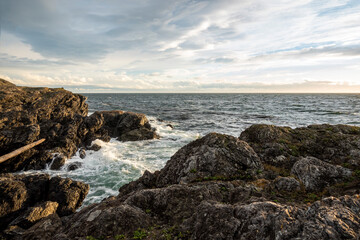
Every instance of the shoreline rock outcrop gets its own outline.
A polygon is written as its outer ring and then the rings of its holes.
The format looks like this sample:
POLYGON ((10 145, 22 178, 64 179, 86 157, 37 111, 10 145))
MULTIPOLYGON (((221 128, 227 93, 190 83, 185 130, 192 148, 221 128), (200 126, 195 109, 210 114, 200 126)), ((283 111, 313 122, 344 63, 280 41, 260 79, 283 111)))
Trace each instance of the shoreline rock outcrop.
POLYGON ((30 227, 42 219, 55 214, 61 217, 75 213, 76 209, 80 207, 89 190, 89 185, 66 178, 55 177, 51 178, 48 174, 17 175, 9 174, 0 174, 0 231, 5 231, 11 236, 15 229, 20 230, 24 230, 30 227))
MULTIPOLYGON (((323 124, 294 129, 260 124, 247 128, 238 138, 218 133, 211 133, 186 145, 174 154, 163 169, 152 173, 145 171, 142 177, 121 187, 118 195, 86 207, 76 212, 88 191, 88 185, 68 179, 46 175, 24 175, 0 174, 0 237, 7 239, 53 239, 57 240, 78 239, 215 239, 269 239, 295 239, 360 239, 360 128, 355 126, 323 124)), ((157 137, 144 115, 117 111, 97 112, 88 117, 84 115, 86 106, 80 96, 72 95, 75 105, 65 100, 68 93, 63 90, 35 89, 21 88, 0 80, 1 111, 0 122, 0 149, 11 148, 7 144, 38 139, 46 131, 54 131, 53 137, 63 145, 43 145, 19 158, 39 161, 38 155, 47 160, 45 153, 60 152, 58 164, 75 149, 88 146, 91 141, 97 138, 105 140, 115 136, 119 141, 149 139, 157 137), (51 97, 54 92, 58 92, 60 101, 66 108, 52 106, 52 111, 57 110, 62 121, 55 115, 48 115, 43 103, 45 96, 51 97), (12 100, 12 95, 20 97, 25 93, 29 94, 34 91, 35 98, 31 102, 12 100), (41 107, 37 116, 32 111, 34 106, 41 107), (37 118, 43 114, 46 121, 37 118), (10 109, 4 110, 8 101, 10 109), (68 152, 63 151, 62 147, 68 147, 68 152), (67 115, 69 109, 75 114, 67 115)), ((37 167, 30 164, 22 166, 37 167)))
POLYGON ((88 106, 86 102, 86 97, 62 89, 19 87, 0 78, 0 155, 3 155, 42 138, 47 140, 38 146, 27 151, 12 159, 0 164, 0 172, 15 172, 20 170, 41 169, 53 161, 52 169, 59 169, 64 163, 65 159, 69 158, 75 154, 80 147, 89 147, 92 141, 96 139, 100 139, 104 141, 109 141, 111 137, 116 138, 121 141, 132 141, 159 138, 154 129, 150 126, 149 122, 144 114, 120 111, 110 111, 96 112, 88 117, 88 106))
POLYGON ((47 217, 14 237, 20 239, 40 239, 45 236, 55 239, 212 239, 354 239, 360 238, 360 169, 354 164, 347 163, 360 160, 356 158, 345 158, 342 166, 336 164, 340 160, 308 150, 302 145, 313 141, 314 136, 323 137, 319 132, 325 132, 329 129, 342 129, 340 134, 342 143, 328 143, 324 148, 333 147, 341 152, 353 152, 357 150, 357 144, 350 146, 346 143, 353 143, 360 139, 360 128, 351 126, 340 126, 322 125, 312 126, 307 129, 294 129, 263 125, 259 127, 255 125, 244 131, 240 138, 215 133, 211 133, 185 146, 172 156, 164 168, 153 173, 146 171, 141 178, 121 187, 118 196, 105 199, 100 203, 91 205, 65 218, 47 217), (293 154, 291 144, 297 144, 300 153, 293 154), (278 138, 290 132, 292 137, 285 136, 286 141, 278 142, 278 138), (277 161, 280 155, 282 161, 289 161, 282 165, 277 161), (268 142, 257 142, 263 139, 258 136, 265 137, 268 142), (50 223, 54 224, 51 229, 47 228, 50 223), (298 137, 294 132, 300 131, 298 137), (302 131, 307 133, 302 137, 302 131))

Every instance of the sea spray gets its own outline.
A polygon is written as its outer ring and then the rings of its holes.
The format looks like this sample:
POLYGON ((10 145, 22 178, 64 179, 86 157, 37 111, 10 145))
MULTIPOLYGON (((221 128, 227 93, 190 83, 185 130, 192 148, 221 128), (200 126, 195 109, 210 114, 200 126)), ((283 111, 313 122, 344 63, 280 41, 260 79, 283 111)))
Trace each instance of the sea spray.
POLYGON ((175 152, 184 145, 200 136, 198 133, 190 131, 184 131, 168 126, 169 122, 159 121, 154 117, 148 117, 153 127, 156 128, 161 137, 160 139, 130 142, 121 142, 113 138, 107 143, 97 139, 91 143, 101 146, 100 151, 87 150, 85 159, 81 159, 79 155, 79 150, 72 158, 67 160, 65 165, 59 170, 54 171, 49 168, 37 171, 32 170, 28 173, 41 172, 45 172, 53 176, 69 177, 75 180, 81 181, 90 185, 90 190, 83 204, 83 206, 98 202, 107 197, 112 196, 116 196, 119 188, 123 185, 140 177, 146 169, 151 172, 161 169, 175 152), (81 166, 73 171, 68 171, 69 166, 76 163, 81 166))

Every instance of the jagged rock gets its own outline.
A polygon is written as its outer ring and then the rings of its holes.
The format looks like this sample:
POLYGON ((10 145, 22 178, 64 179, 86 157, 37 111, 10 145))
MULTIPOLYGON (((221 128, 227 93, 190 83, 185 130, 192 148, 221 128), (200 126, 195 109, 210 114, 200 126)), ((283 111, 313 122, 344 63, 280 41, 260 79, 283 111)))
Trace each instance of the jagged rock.
MULTIPOLYGON (((86 103, 86 97, 61 89, 40 88, 18 87, 2 79, 1 78, 0 101, 0 153, 7 153, 42 138, 47 139, 43 143, 23 153, 18 156, 0 164, 0 172, 13 172, 22 170, 37 169, 44 169, 53 159, 53 154, 58 153, 62 155, 66 158, 70 158, 78 151, 79 147, 85 147, 91 145, 91 142, 98 139, 108 142, 111 137, 118 138, 122 141, 131 141, 158 138, 158 136, 151 127, 145 115, 135 113, 119 111, 114 111, 96 112, 88 117, 88 106, 86 103)), ((58 164, 53 164, 53 169, 59 169, 64 162, 59 159, 58 164)))
POLYGON ((68 178, 52 177, 50 181, 49 189, 48 200, 58 202, 59 204, 57 211, 59 216, 63 216, 68 215, 75 212, 76 209, 80 207, 89 190, 89 185, 81 182, 73 181, 68 178))
POLYGON ((68 171, 72 171, 77 169, 81 167, 82 165, 82 163, 80 162, 76 162, 69 164, 67 168, 68 171))
POLYGON ((142 140, 157 139, 159 138, 158 134, 153 130, 145 128, 140 128, 142 129, 135 129, 122 134, 120 135, 122 136, 118 137, 118 140, 123 141, 137 141, 142 140))
MULTIPOLYGON (((66 220, 62 226, 57 227, 62 230, 49 235, 53 239, 73 239, 91 236, 98 238, 102 236, 113 236, 124 234, 131 238, 135 230, 141 229, 153 239, 163 239, 162 233, 170 233, 171 240, 180 235, 186 235, 187 239, 319 239, 358 239, 360 229, 360 195, 346 196, 338 198, 330 197, 316 202, 311 205, 288 205, 276 203, 269 201, 229 202, 231 192, 236 193, 235 189, 246 189, 235 184, 223 182, 207 182, 192 184, 178 184, 162 188, 141 190, 118 198, 109 198, 101 203, 92 205, 83 209, 66 220), (178 226, 176 231, 170 232, 166 229, 175 229, 171 226, 178 226), (149 226, 161 226, 160 230, 152 228, 149 226)), ((36 228, 32 227, 32 235, 36 232, 36 228)), ((25 237, 29 234, 25 231, 22 236, 25 237)), ((37 224, 42 225, 45 219, 37 224)))
POLYGON ((91 206, 84 211, 75 214, 65 225, 62 234, 56 235, 55 239, 62 236, 66 238, 75 239, 76 237, 97 236, 114 236, 126 233, 130 234, 139 228, 147 228, 154 224, 150 216, 140 209, 126 204, 114 205, 110 203, 108 204, 100 204, 91 209, 91 206))
POLYGON ((301 157, 312 156, 324 161, 334 164, 358 164, 354 160, 358 158, 358 154, 360 146, 360 127, 345 125, 330 125, 326 124, 320 125, 311 125, 307 127, 292 129, 288 127, 279 127, 271 125, 259 124, 254 124, 239 135, 241 139, 249 143, 262 160, 272 165, 280 166, 291 170, 292 165, 301 157), (282 156, 280 162, 278 156, 282 156))
MULTIPOLYGON (((77 145, 81 142, 76 133, 77 127, 83 120, 87 113, 88 108, 85 102, 86 98, 80 95, 74 94, 63 89, 36 88, 18 87, 12 84, 3 84, 0 90, 0 152, 4 153, 8 153, 29 143, 43 138, 47 138, 45 142, 26 152, 6 162, 0 164, 0 172, 8 172, 34 168, 44 168, 52 159, 48 151, 57 147, 58 152, 63 154, 68 157, 72 156, 77 149, 77 145)), ((2 83, 7 82, 2 79, 2 83)))
POLYGON ((1 177, 0 178, 0 217, 3 217, 11 213, 21 209, 24 205, 26 200, 27 200, 27 192, 26 187, 24 183, 15 179, 10 178, 10 177, 3 176, 1 177))
MULTIPOLYGON (((53 237, 56 233, 61 233, 63 227, 62 222, 58 215, 57 214, 53 214, 43 219, 31 227, 29 229, 15 232, 13 231, 11 235, 14 240, 35 240, 54 239, 53 237)), ((69 238, 63 238, 62 239, 61 234, 59 234, 58 240, 64 240, 69 238)))
POLYGON ((63 216, 74 212, 81 204, 89 189, 89 185, 67 179, 63 179, 59 177, 55 177, 51 179, 49 175, 45 174, 24 175, 4 174, 0 176, 0 237, 2 230, 7 229, 8 234, 12 235, 16 235, 32 225, 39 220, 54 213, 58 206, 62 208, 57 210, 63 216), (16 225, 18 227, 9 227, 16 225))
POLYGON ((54 156, 53 160, 50 166, 50 169, 53 170, 58 170, 64 165, 66 161, 66 157, 61 154, 56 154, 58 155, 54 156))
POLYGON ((59 204, 56 202, 45 201, 47 202, 40 203, 33 207, 28 208, 23 214, 19 216, 8 225, 11 226, 18 226, 22 228, 28 228, 40 220, 48 216, 56 213, 57 208, 59 204))
POLYGON ((160 187, 166 186, 171 184, 184 183, 188 183, 205 179, 222 179, 251 178, 255 176, 256 170, 261 170, 263 167, 257 155, 247 143, 236 138, 228 135, 214 133, 210 133, 204 137, 188 144, 176 152, 161 171, 157 171, 153 174, 145 170, 144 175, 138 180, 125 185, 120 188, 120 194, 126 194, 133 191, 145 188, 160 187))
POLYGON ((154 129, 152 129, 150 124, 148 120, 144 114, 128 112, 118 111, 103 111, 98 113, 103 114, 104 122, 104 129, 106 129, 111 137, 117 138, 122 141, 128 141, 145 140, 150 139, 159 138, 154 129))
POLYGON ((351 170, 344 168, 340 166, 336 166, 325 162, 313 157, 307 157, 301 159, 295 163, 291 171, 294 175, 298 177, 303 183, 307 191, 321 191, 323 188, 340 181, 344 181, 347 178, 351 176, 351 170))
POLYGON ((359 195, 351 196, 347 196, 340 198, 328 198, 317 202, 308 208, 287 206, 270 202, 256 202, 245 205, 235 205, 221 204, 214 202, 203 202, 197 209, 192 218, 185 220, 181 227, 182 231, 188 231, 192 232, 190 239, 285 239, 355 239, 359 237, 360 221, 357 212, 359 208, 359 195))
POLYGON ((282 191, 286 191, 290 192, 295 191, 299 191, 300 189, 300 184, 295 178, 291 177, 279 177, 274 180, 274 184, 277 190, 282 191))
POLYGON ((182 183, 188 183, 198 179, 213 177, 220 178, 246 177, 243 175, 251 174, 256 170, 262 170, 262 165, 257 155, 247 143, 231 136, 214 133, 210 133, 204 137, 193 142, 180 149, 167 163, 165 167, 161 170, 157 179, 157 186, 165 186, 169 184, 182 183))

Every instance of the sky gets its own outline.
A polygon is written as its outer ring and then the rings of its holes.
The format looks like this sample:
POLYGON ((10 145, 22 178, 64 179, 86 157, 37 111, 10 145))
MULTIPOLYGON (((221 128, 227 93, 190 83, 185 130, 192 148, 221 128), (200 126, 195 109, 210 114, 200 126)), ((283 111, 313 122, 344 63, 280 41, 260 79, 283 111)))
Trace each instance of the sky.
POLYGON ((360 92, 360 0, 210 0, 206 1, 186 0, 12 0, 0 0, 0 77, 18 85, 29 86, 61 87, 78 93, 103 92, 250 92, 295 92, 360 92))

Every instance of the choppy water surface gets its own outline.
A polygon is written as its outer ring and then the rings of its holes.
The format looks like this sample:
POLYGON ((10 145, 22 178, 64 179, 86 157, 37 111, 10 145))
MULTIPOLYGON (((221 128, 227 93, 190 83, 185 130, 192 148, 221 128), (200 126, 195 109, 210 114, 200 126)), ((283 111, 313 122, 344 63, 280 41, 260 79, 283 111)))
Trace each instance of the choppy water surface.
POLYGON ((80 159, 77 155, 68 160, 67 164, 78 161, 83 163, 81 168, 71 172, 65 171, 66 167, 59 171, 44 170, 52 175, 58 175, 82 181, 90 184, 90 192, 85 201, 84 205, 100 201, 104 198, 116 194, 119 187, 141 176, 144 170, 154 171, 162 168, 170 157, 181 147, 193 140, 210 132, 218 132, 238 136, 247 127, 256 123, 262 123, 296 127, 323 123, 360 125, 360 95, 352 94, 343 95, 339 94, 192 94, 83 94, 88 97, 89 113, 105 110, 121 110, 145 113, 151 121, 152 126, 156 127, 161 137, 161 140, 154 140, 122 143, 115 140, 106 143, 96 140, 103 148, 98 152, 88 151, 86 159, 80 159), (173 125, 174 129, 169 128, 168 124, 173 125))

